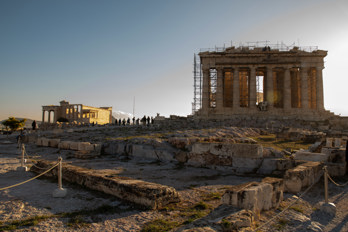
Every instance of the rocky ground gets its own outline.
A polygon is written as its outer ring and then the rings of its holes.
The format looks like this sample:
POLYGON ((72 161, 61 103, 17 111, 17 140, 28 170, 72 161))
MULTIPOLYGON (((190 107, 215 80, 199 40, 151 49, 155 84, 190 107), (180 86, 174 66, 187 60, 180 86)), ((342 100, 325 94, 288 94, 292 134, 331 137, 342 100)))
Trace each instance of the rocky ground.
MULTIPOLYGON (((142 160, 126 160, 111 156, 103 156, 99 158, 87 160, 79 160, 71 157, 70 151, 63 151, 53 148, 38 147, 32 144, 27 146, 27 153, 33 159, 57 160, 58 156, 62 156, 65 161, 71 162, 75 165, 97 169, 109 169, 116 170, 120 175, 171 186, 177 189, 183 200, 179 203, 170 205, 160 210, 147 210, 107 195, 64 182, 62 186, 68 190, 68 195, 64 198, 52 198, 52 192, 58 187, 55 179, 40 178, 10 189, 0 191, 1 200, 0 209, 0 230, 27 231, 137 231, 151 229, 181 231, 194 228, 198 231, 217 231, 216 221, 230 213, 235 209, 220 205, 220 197, 228 186, 254 181, 260 181, 261 177, 251 176, 235 176, 227 170, 216 170, 183 166, 176 163, 167 163, 142 160)), ((334 217, 321 213, 319 202, 323 200, 323 183, 319 182, 292 207, 260 231, 348 231, 348 186, 338 187, 330 183, 330 201, 336 204, 337 212, 334 217)), ((31 172, 20 172, 15 169, 20 166, 19 153, 14 136, 7 138, 4 136, 0 138, 0 189, 36 176, 31 172)), ((79 141, 99 142, 105 139, 116 139, 121 136, 134 136, 135 132, 117 131, 108 128, 105 134, 100 128, 95 128, 92 137, 91 132, 85 130, 78 132, 64 133, 65 139, 78 138, 79 141)), ((219 135, 223 137, 234 132, 236 137, 243 137, 243 133, 255 134, 255 130, 234 131, 226 129, 193 130, 189 132, 191 137, 202 136, 207 138, 219 135)), ((260 217, 249 230, 255 230, 296 199, 292 194, 285 194, 285 199, 279 210, 263 212, 260 217)), ((172 132, 165 132, 153 131, 147 135, 160 132, 160 136, 171 136, 172 132)), ((180 137, 186 136, 185 132, 176 131, 175 136, 180 137)), ((339 183, 347 182, 348 178, 340 178, 339 183)), ((59 132, 52 136, 63 136, 59 132)), ((28 160, 28 166, 33 164, 28 160)))

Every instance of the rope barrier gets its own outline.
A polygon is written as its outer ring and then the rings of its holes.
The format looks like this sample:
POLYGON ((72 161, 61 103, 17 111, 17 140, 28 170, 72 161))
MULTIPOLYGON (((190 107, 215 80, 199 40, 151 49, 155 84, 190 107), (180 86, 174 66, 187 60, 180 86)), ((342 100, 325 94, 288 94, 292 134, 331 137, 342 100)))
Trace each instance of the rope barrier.
POLYGON ((347 182, 343 184, 339 184, 334 181, 328 173, 327 174, 327 175, 331 182, 337 186, 342 187, 346 186, 348 183, 348 182, 347 182))
POLYGON ((38 166, 36 166, 36 165, 33 161, 37 162, 39 161, 31 158, 30 158, 25 149, 24 152, 24 153, 29 161, 31 162, 33 166, 41 170, 45 170, 47 168, 42 168, 38 166))
POLYGON ((283 209, 283 211, 282 211, 277 214, 260 226, 255 229, 259 230, 269 224, 275 219, 282 214, 292 206, 298 201, 318 182, 322 175, 323 175, 324 171, 321 171, 320 175, 318 177, 315 182, 311 185, 299 196, 298 197, 295 201, 283 209))
POLYGON ((7 187, 1 188, 0 187, 0 191, 8 189, 24 184, 33 180, 47 173, 59 165, 60 162, 57 162, 56 164, 47 170, 37 176, 34 177, 28 180, 12 185, 7 187))

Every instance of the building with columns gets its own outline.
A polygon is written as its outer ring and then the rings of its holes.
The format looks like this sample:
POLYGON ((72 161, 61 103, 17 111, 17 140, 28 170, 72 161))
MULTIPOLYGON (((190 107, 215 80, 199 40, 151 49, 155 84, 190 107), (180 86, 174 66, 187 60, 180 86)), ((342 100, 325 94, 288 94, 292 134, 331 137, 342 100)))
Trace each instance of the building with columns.
POLYGON ((74 122, 78 123, 87 124, 91 123, 104 124, 112 123, 112 107, 101 107, 97 108, 97 107, 86 106, 82 104, 70 104, 66 100, 61 101, 59 106, 55 105, 42 106, 42 123, 56 123, 60 119, 65 119, 70 122, 74 122))
POLYGON ((199 85, 195 76, 195 104, 199 104, 196 110, 195 115, 202 117, 217 118, 227 118, 232 115, 264 115, 287 116, 320 117, 328 113, 324 108, 323 83, 322 71, 324 67, 324 58, 328 52, 311 47, 306 49, 295 47, 278 49, 269 46, 261 47, 241 47, 232 47, 224 49, 211 51, 204 51, 199 53, 200 63, 199 71, 195 70, 194 74, 201 73, 199 85), (200 97, 196 97, 197 92, 200 97))

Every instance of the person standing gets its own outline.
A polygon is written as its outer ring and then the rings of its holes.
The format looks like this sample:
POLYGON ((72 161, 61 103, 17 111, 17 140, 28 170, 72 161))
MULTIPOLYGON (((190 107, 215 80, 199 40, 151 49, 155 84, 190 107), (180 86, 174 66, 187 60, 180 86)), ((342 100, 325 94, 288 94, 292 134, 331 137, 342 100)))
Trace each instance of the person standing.
POLYGON ((36 128, 36 123, 35 119, 32 123, 32 130, 35 130, 36 128))
POLYGON ((147 124, 149 127, 150 123, 150 117, 148 116, 146 120, 147 120, 147 124))
POLYGON ((141 120, 142 124, 145 125, 146 125, 146 116, 144 114, 144 116, 141 120))
POLYGON ((346 173, 348 173, 348 139, 346 142, 346 150, 345 154, 346 160, 346 173))

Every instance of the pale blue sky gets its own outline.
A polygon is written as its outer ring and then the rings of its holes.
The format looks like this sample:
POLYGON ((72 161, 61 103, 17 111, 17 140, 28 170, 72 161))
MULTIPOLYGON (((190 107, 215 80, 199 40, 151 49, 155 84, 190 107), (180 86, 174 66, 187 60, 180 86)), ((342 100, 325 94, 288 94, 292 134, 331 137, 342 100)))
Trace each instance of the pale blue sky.
POLYGON ((193 100, 193 79, 192 72, 193 54, 204 48, 234 44, 257 41, 283 42, 290 45, 294 42, 303 46, 317 46, 321 49, 328 50, 324 72, 324 81, 325 107, 339 114, 348 115, 348 108, 346 104, 348 80, 346 74, 348 47, 348 1, 292 0, 254 0, 244 1, 180 0, 174 1, 154 0, 140 1, 40 0, 0 0, 0 120, 11 116, 32 118, 41 120, 41 105, 59 104, 60 100, 94 106, 111 106, 115 109, 132 113, 134 96, 136 101, 135 111, 137 117, 159 113, 167 116, 171 114, 186 115, 191 113, 191 104, 193 100))

